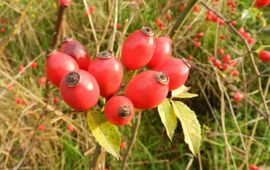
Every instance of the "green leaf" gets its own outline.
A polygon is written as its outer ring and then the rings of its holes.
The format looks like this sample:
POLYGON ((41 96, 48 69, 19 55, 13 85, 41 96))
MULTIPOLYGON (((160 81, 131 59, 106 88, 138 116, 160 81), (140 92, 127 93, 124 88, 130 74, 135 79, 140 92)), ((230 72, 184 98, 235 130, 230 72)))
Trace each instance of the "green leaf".
POLYGON ((93 135, 99 144, 108 152, 114 156, 118 158, 120 157, 119 155, 121 139, 120 134, 117 127, 114 125, 110 123, 105 119, 104 114, 101 113, 96 111, 91 110, 87 112, 87 119, 89 127, 93 135))
POLYGON ((178 96, 172 97, 175 98, 191 98, 199 96, 196 94, 190 93, 186 92, 188 93, 179 94, 178 96))
POLYGON ((182 125, 183 130, 185 139, 185 141, 188 145, 192 153, 196 156, 196 155, 199 151, 199 150, 201 143, 202 138, 201 133, 201 127, 198 121, 195 113, 187 106, 183 103, 179 101, 172 101, 172 104, 176 115, 179 119, 182 125))
POLYGON ((177 127, 177 118, 175 114, 172 106, 169 100, 170 99, 165 99, 158 107, 159 116, 160 116, 162 122, 166 129, 167 135, 172 142, 172 140, 176 127, 177 127))
POLYGON ((184 85, 182 86, 177 89, 172 91, 172 97, 176 97, 184 93, 187 93, 190 88, 191 87, 187 87, 184 85))
POLYGON ((183 85, 184 86, 182 86, 177 89, 172 91, 172 98, 191 98, 199 96, 196 94, 188 93, 188 91, 190 88, 191 87, 187 87, 183 85))

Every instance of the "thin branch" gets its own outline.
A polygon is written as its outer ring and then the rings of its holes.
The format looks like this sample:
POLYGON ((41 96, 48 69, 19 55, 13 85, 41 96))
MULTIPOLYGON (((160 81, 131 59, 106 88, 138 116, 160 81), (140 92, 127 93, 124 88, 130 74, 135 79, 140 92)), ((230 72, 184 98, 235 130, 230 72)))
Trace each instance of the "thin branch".
MULTIPOLYGON (((37 129, 40 124, 42 119, 50 109, 49 108, 48 102, 49 84, 46 80, 45 93, 44 100, 45 98, 43 112, 40 117, 39 117, 35 128, 33 134, 29 137, 29 141, 30 141, 25 151, 24 152, 22 159, 20 161, 14 169, 20 169, 21 165, 22 165, 25 158, 31 149, 33 145, 33 141, 38 131, 37 129)), ((51 48, 54 48, 57 43, 59 36, 63 27, 64 13, 66 7, 63 7, 59 5, 58 11, 58 15, 57 20, 55 27, 55 33, 52 39, 51 46, 51 48)), ((15 78, 11 81, 16 82, 15 78)))
POLYGON ((83 0, 83 1, 85 8, 89 21, 92 31, 94 38, 95 43, 98 44, 98 41, 96 33, 93 22, 91 14, 90 14, 88 9, 88 5, 86 1, 87 0, 83 0))
POLYGON ((182 26, 191 12, 193 8, 199 0, 191 0, 190 2, 185 9, 181 15, 180 14, 178 18, 177 18, 175 23, 172 28, 168 31, 168 35, 173 39, 176 34, 178 31, 182 26))
POLYGON ((94 153, 93 158, 90 163, 90 170, 93 170, 97 168, 98 162, 101 152, 101 148, 99 144, 96 144, 95 152, 94 153))
POLYGON ((55 48, 56 45, 59 38, 61 32, 63 28, 64 22, 64 14, 66 7, 64 7, 60 5, 59 5, 58 9, 58 13, 57 20, 55 27, 55 31, 54 35, 52 39, 51 46, 52 49, 55 48))
POLYGON ((117 28, 117 24, 118 20, 117 22, 118 18, 118 0, 115 0, 115 7, 114 18, 114 22, 113 29, 112 38, 109 45, 109 50, 113 51, 114 44, 115 38, 117 28))
MULTIPOLYGON (((108 27, 109 28, 112 17, 113 12, 113 8, 110 8, 110 5, 109 5, 108 6, 109 10, 109 14, 107 18, 107 22, 101 38, 98 44, 97 45, 97 53, 99 53, 100 47, 102 44, 108 31, 108 27)), ((114 6, 115 1, 114 0, 112 6, 114 6)), ((108 5, 109 3, 110 1, 110 0, 108 1, 108 5)))
POLYGON ((131 141, 130 142, 128 146, 127 151, 124 156, 123 159, 122 164, 122 168, 120 169, 125 170, 127 166, 127 161, 131 153, 133 147, 136 141, 137 133, 138 135, 138 130, 140 125, 141 119, 141 112, 139 112, 138 115, 136 124, 133 128, 131 141))
POLYGON ((223 89, 220 80, 219 76, 217 76, 217 80, 218 84, 221 94, 220 100, 221 104, 220 106, 221 118, 221 122, 223 133, 224 140, 226 147, 226 151, 227 167, 231 166, 230 165, 230 158, 232 159, 233 165, 236 170, 237 168, 234 157, 232 153, 231 145, 230 145, 226 134, 226 130, 225 115, 225 101, 224 97, 225 98, 223 89))

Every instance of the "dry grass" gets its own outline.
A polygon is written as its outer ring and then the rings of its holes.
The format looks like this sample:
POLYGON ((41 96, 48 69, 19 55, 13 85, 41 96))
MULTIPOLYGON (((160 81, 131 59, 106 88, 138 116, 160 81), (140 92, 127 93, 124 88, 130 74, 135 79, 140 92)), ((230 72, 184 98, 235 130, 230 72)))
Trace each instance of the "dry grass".
MULTIPOLYGON (((262 114, 266 113, 259 90, 256 75, 252 67, 252 62, 242 40, 227 27, 214 24, 204 23, 205 9, 201 6, 200 14, 191 14, 183 28, 175 35, 173 55, 186 57, 193 55, 192 65, 193 69, 188 83, 192 88, 192 92, 200 94, 198 98, 186 101, 196 112, 203 127, 203 142, 200 155, 198 159, 192 156, 183 142, 180 126, 171 144, 166 138, 166 134, 155 111, 143 114, 139 135, 130 159, 127 163, 130 169, 198 169, 201 162, 204 169, 248 169, 248 164, 253 163, 270 169, 270 133, 267 121, 262 114), (241 63, 238 68, 241 73, 238 79, 234 79, 213 67, 207 61, 207 57, 216 53, 219 47, 223 48, 241 63), (203 39, 203 46, 197 49, 193 47, 191 38, 199 31, 204 31, 207 37, 203 39), (239 104, 231 101, 233 90, 240 90, 244 92, 246 100, 239 104), (221 34, 226 35, 227 40, 222 42, 218 39, 221 34), (191 31, 187 29, 187 25, 192 25, 193 29, 191 31)), ((57 5, 54 1, 22 0, 0 1, 0 18, 6 18, 6 33, 0 33, 0 169, 88 169, 90 160, 94 152, 95 142, 89 130, 83 113, 74 113, 61 101, 55 105, 52 98, 59 97, 57 88, 50 87, 47 108, 49 112, 44 115, 45 100, 44 95, 44 86, 39 84, 39 78, 44 75, 44 61, 45 51, 49 48, 54 29, 54 24, 56 20, 57 5), (71 133, 65 128, 69 123, 74 125, 75 131, 71 133), (38 62, 38 66, 35 70, 30 66, 33 61, 38 62), (24 65, 25 69, 24 73, 19 73, 18 69, 20 65, 24 65), (41 132, 37 129, 42 123, 47 129, 41 132), (18 98, 23 99, 27 104, 15 103, 18 98)), ((144 2, 137 10, 134 2, 119 0, 118 13, 118 21, 123 27, 119 30, 115 29, 115 1, 85 1, 95 7, 94 14, 88 17, 84 16, 84 1, 78 0, 68 9, 65 21, 65 29, 61 37, 68 36, 74 37, 86 45, 92 57, 97 51, 110 48, 119 55, 125 34, 137 29, 143 25, 149 25, 154 28, 157 35, 166 34, 173 24, 168 22, 164 31, 159 31, 154 22, 155 17, 160 17, 160 12, 166 13, 167 9, 171 9, 174 16, 178 15, 177 8, 181 3, 173 0, 165 1, 148 0, 144 2)), ((259 27, 260 23, 259 19, 255 21, 239 21, 241 25, 249 28, 253 35, 258 40, 258 44, 270 44, 270 40, 263 37, 269 35, 269 26, 259 27)), ((262 90, 269 107, 269 99, 270 74, 269 65, 260 63, 254 51, 255 61, 262 76, 262 90)), ((106 165, 112 169, 119 169, 121 163, 108 155, 106 165)), ((214 8, 218 11, 222 11, 227 18, 231 19, 225 6, 220 5, 214 8)), ((126 141, 130 135, 130 127, 120 128, 126 141)), ((239 2, 242 8, 251 6, 244 0, 239 2)), ((266 8, 265 16, 270 15, 266 8)), ((270 22, 269 18, 265 17, 266 21, 270 22)), ((260 47, 256 45, 254 49, 260 47)))

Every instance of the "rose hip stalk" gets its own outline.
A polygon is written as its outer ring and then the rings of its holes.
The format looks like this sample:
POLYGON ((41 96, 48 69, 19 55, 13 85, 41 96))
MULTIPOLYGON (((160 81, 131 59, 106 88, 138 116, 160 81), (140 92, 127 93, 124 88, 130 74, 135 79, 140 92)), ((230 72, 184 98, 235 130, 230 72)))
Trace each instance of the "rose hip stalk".
POLYGON ((91 62, 89 53, 88 52, 86 48, 79 42, 70 38, 65 38, 60 47, 59 51, 68 55, 74 58, 77 62, 80 68, 80 69, 87 70, 90 63, 91 62))
POLYGON ((76 110, 83 111, 87 110, 96 105, 99 97, 100 92, 98 84, 94 77, 89 73, 86 71, 82 70, 79 70, 71 72, 67 75, 61 80, 60 89, 60 93, 64 101, 70 106, 76 110))
POLYGON ((59 52, 55 50, 56 51, 53 51, 49 54, 47 55, 45 64, 46 69, 46 73, 47 77, 51 83, 58 87, 62 78, 67 74, 72 71, 79 69, 79 67, 76 61, 71 57, 63 53, 59 52))
POLYGON ((127 69, 133 69, 131 70, 139 69, 147 65, 148 63, 151 59, 154 53, 155 47, 154 33, 151 28, 147 27, 144 27, 140 30, 138 30, 129 35, 123 45, 122 52, 122 60, 123 66, 124 64, 127 69))
POLYGON ((98 54, 96 59, 90 64, 88 70, 96 79, 99 85, 100 89, 101 96, 108 98, 109 97, 116 93, 121 85, 123 77, 123 69, 121 63, 114 57, 112 52, 110 51, 103 51, 98 54))
POLYGON ((168 87, 169 79, 167 75, 161 72, 153 71, 145 71, 135 76, 128 84, 125 91, 125 95, 132 101, 135 107, 135 108, 142 109, 151 109, 159 105, 166 97, 168 93, 168 87))

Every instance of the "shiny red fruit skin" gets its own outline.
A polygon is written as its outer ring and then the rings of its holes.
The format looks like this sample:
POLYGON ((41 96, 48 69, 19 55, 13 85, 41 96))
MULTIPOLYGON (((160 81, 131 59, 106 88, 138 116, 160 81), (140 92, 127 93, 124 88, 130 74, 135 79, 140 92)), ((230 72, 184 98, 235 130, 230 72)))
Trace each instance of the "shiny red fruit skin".
POLYGON ((153 55, 151 60, 150 61, 147 65, 151 69, 156 67, 163 63, 165 60, 171 57, 172 50, 171 43, 172 45, 172 40, 170 38, 163 36, 155 39, 156 47, 153 55))
POLYGON ((258 8, 264 7, 268 5, 270 2, 270 0, 256 0, 255 6, 258 8))
POLYGON ((86 48, 79 42, 75 40, 71 39, 66 39, 68 40, 64 40, 61 45, 59 51, 68 55, 74 58, 77 62, 80 68, 80 69, 87 70, 89 65, 91 61, 90 56, 86 48))
POLYGON ((45 65, 46 73, 47 77, 49 81, 57 87, 59 87, 61 79, 67 74, 72 71, 79 69, 79 67, 76 61, 71 57, 63 53, 56 51, 54 51, 48 55, 46 59, 46 67, 45 65))
POLYGON ((65 102, 66 103, 74 109, 80 111, 84 111, 89 109, 97 104, 100 93, 99 87, 97 82, 93 76, 88 72, 83 70, 76 70, 75 72, 79 74, 80 75, 80 79, 78 84, 73 87, 68 86, 66 82, 66 78, 68 75, 61 80, 60 87, 60 93, 62 97, 65 102))
POLYGON ((125 41, 123 45, 122 52, 122 62, 124 66, 128 69, 134 70, 139 69, 147 65, 148 63, 151 59, 154 53, 155 47, 155 40, 153 36, 146 35, 142 30, 137 30, 129 35, 125 41))
POLYGON ((132 119, 134 116, 134 107, 132 102, 131 101, 131 100, 124 96, 115 96, 111 98, 110 98, 105 105, 105 110, 104 108, 105 116, 110 123, 120 126, 124 125, 129 124, 132 119), (124 118, 123 119, 120 115, 119 117, 119 113, 121 106, 128 106, 130 109, 130 115, 124 118))
POLYGON ((259 54, 259 58, 264 62, 266 62, 270 61, 270 52, 265 50, 263 52, 262 50, 259 54))
POLYGON ((60 0, 58 1, 60 6, 66 7, 70 5, 72 0, 60 0))
POLYGON ((98 83, 100 88, 100 92, 101 96, 106 97, 106 98, 111 96, 117 92, 121 85, 123 77, 123 68, 121 64, 115 57, 110 57, 112 58, 105 59, 95 58, 89 66, 88 71, 94 76, 98 83))
POLYGON ((168 85, 159 83, 157 79, 156 78, 157 71, 149 71, 151 70, 142 72, 134 77, 128 84, 125 90, 125 94, 133 103, 135 107, 135 108, 142 109, 151 109, 159 105, 166 97, 168 93, 168 85))
POLYGON ((164 72, 169 78, 169 91, 174 90, 185 84, 189 74, 190 66, 184 60, 176 58, 171 58, 167 60, 162 64, 153 70, 164 72))

